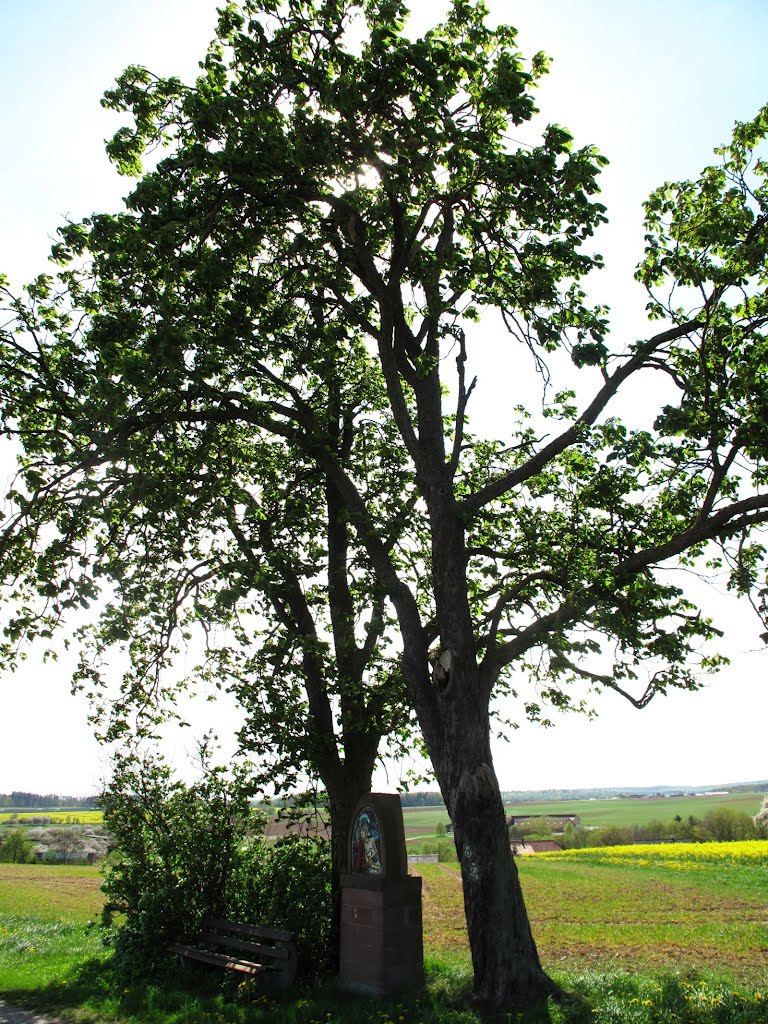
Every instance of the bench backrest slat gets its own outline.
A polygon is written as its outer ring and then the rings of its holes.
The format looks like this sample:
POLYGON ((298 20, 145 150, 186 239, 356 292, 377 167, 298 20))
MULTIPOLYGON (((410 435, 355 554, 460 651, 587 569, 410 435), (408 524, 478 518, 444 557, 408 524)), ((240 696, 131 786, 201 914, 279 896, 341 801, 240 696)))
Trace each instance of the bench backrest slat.
POLYGON ((285 945, 266 945, 241 939, 234 936, 225 935, 220 932, 204 932, 199 937, 200 941, 246 952, 253 955, 262 960, 285 959, 290 958, 290 951, 285 945))
POLYGON ((209 930, 222 931, 228 931, 242 935, 248 935, 276 942, 289 942, 293 936, 291 931, 234 922, 221 918, 206 918, 202 924, 209 930))

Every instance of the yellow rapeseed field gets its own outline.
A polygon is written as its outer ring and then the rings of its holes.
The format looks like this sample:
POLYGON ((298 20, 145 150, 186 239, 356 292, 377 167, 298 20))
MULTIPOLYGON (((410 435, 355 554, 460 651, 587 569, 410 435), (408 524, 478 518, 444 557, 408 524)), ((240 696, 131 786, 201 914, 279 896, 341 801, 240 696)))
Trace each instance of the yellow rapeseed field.
POLYGON ((704 868, 715 865, 768 866, 768 840, 750 840, 748 841, 726 842, 647 844, 593 848, 547 853, 538 855, 549 859, 586 860, 592 863, 650 865, 684 869, 704 868))
POLYGON ((0 824, 6 823, 13 818, 24 824, 29 823, 30 819, 44 817, 50 819, 50 823, 54 825, 69 824, 80 824, 87 825, 98 824, 103 821, 103 812, 99 810, 67 808, 63 809, 11 812, 0 812, 0 824))

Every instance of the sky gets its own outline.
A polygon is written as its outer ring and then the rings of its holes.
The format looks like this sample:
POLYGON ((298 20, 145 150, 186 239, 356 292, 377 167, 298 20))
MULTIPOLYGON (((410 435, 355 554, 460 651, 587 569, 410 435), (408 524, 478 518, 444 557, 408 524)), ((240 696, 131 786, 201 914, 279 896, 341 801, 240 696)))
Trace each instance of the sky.
MULTIPOLYGON (((492 18, 516 25, 523 54, 544 50, 553 58, 551 73, 537 92, 542 119, 568 126, 579 144, 594 143, 611 160, 601 186, 610 221, 596 240, 607 267, 590 285, 590 294, 612 306, 613 335, 620 345, 645 335, 644 295, 631 276, 642 253, 642 200, 660 182, 694 177, 712 158, 712 149, 727 140, 734 120, 748 120, 768 99, 765 44, 768 39, 768 4, 760 0, 647 0, 642 4, 619 4, 612 0, 489 0, 492 18)), ((191 79, 214 29, 216 0, 0 0, 0 37, 5 41, 0 82, 0 268, 17 286, 43 270, 57 224, 101 210, 116 210, 131 181, 118 177, 104 154, 103 143, 121 124, 116 115, 100 108, 99 97, 128 63, 142 64, 157 73, 191 79)), ((768 699, 768 653, 760 646, 758 625, 748 606, 700 587, 695 594, 728 631, 722 648, 733 662, 698 693, 661 697, 640 713, 614 694, 602 696, 597 720, 561 716, 550 730, 524 723, 493 749, 501 789, 715 785, 768 778, 764 736, 768 699)), ((15 673, 0 677, 0 793, 15 789, 80 795, 97 790, 109 768, 105 753, 93 740, 84 700, 69 694, 69 661, 41 665, 33 650, 15 673)), ((507 379, 493 369, 504 339, 492 336, 478 360, 480 423, 489 430, 501 431, 509 403, 507 379)), ((182 773, 194 746, 193 735, 213 725, 224 738, 235 720, 235 711, 223 701, 189 708, 193 728, 167 736, 166 751, 182 773)), ((375 784, 380 789, 395 789, 404 765, 388 765, 377 772, 375 784)), ((413 0, 415 22, 423 26, 443 4, 413 0)), ((636 390, 623 410, 641 416, 647 396, 636 390)), ((0 450, 0 485, 11 472, 9 452, 0 450)))

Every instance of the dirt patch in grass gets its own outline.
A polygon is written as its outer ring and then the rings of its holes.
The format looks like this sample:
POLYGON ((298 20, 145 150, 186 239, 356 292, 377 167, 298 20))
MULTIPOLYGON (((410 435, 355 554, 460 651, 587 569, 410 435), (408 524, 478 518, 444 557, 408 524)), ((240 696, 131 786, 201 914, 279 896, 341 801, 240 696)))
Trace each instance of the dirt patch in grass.
POLYGON ((704 972, 746 982, 762 979, 768 971, 768 950, 753 950, 747 953, 734 951, 727 948, 711 948, 672 943, 658 943, 651 946, 640 944, 622 944, 617 948, 606 943, 601 945, 564 941, 539 933, 534 924, 534 931, 544 967, 550 972, 564 971, 571 972, 587 969, 624 969, 649 970, 667 973, 673 971, 685 977, 695 977, 704 972))

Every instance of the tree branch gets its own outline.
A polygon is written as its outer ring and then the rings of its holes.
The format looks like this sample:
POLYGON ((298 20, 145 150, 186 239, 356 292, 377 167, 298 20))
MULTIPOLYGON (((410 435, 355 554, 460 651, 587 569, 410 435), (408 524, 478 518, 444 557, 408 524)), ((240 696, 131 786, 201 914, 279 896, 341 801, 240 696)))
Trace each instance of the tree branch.
POLYGON ((593 425, 608 403, 627 379, 646 364, 648 357, 662 345, 686 336, 703 325, 697 320, 693 320, 661 333, 638 346, 634 354, 608 378, 587 408, 571 426, 522 465, 504 474, 484 487, 456 503, 463 516, 470 516, 489 503, 541 472, 544 467, 578 440, 584 428, 593 425))

